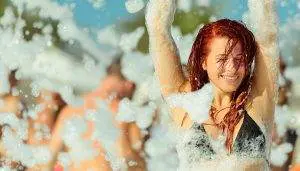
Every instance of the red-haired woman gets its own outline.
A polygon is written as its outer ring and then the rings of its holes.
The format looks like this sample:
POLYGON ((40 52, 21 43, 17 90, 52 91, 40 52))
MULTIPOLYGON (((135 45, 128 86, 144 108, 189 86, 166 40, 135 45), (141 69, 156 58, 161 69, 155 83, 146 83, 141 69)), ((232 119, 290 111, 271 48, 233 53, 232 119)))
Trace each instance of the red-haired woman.
POLYGON ((186 130, 194 130, 195 134, 207 135, 194 137, 178 151, 179 156, 185 156, 185 160, 181 158, 180 164, 185 164, 185 170, 192 170, 195 160, 205 160, 204 164, 217 158, 218 153, 211 142, 224 135, 224 148, 227 152, 226 156, 235 156, 239 159, 249 159, 253 162, 235 162, 236 170, 264 170, 269 168, 268 156, 269 134, 272 127, 275 103, 277 72, 277 63, 271 56, 277 57, 276 51, 277 49, 276 24, 273 0, 265 0, 254 2, 260 4, 262 8, 257 8, 262 15, 255 21, 261 32, 266 26, 271 29, 256 37, 241 22, 225 19, 210 23, 201 28, 193 44, 189 58, 188 65, 189 76, 185 79, 176 46, 170 32, 176 7, 175 0, 150 0, 147 8, 146 21, 150 42, 150 51, 160 83, 162 96, 166 97, 175 93, 196 91, 202 88, 205 84, 210 83, 213 89, 213 98, 208 119, 203 123, 196 123, 182 108, 175 108, 171 109, 173 119, 178 126, 186 130))

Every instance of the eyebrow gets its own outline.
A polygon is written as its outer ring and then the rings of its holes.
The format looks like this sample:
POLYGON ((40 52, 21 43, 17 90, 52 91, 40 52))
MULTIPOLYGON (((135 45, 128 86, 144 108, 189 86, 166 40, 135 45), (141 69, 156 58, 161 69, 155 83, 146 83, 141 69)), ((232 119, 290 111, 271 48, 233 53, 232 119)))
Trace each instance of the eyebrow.
POLYGON ((223 57, 227 55, 225 54, 220 54, 216 55, 216 57, 223 57))

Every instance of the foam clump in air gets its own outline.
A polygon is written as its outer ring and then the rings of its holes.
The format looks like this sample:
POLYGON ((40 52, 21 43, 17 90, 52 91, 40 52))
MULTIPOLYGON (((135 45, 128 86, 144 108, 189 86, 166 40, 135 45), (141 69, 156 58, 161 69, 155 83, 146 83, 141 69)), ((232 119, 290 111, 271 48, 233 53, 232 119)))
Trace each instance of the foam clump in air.
POLYGON ((90 36, 88 32, 83 29, 78 27, 73 17, 72 9, 67 6, 61 6, 56 2, 48 0, 38 1, 40 0, 27 0, 17 1, 13 0, 12 2, 21 12, 25 9, 30 10, 39 9, 39 16, 43 18, 48 18, 59 21, 58 27, 57 31, 61 39, 67 41, 71 40, 75 40, 79 42, 82 47, 88 52, 99 59, 106 66, 110 64, 114 56, 109 55, 106 51, 101 50, 90 36), (110 56, 111 57, 107 57, 107 55, 110 56))
POLYGON ((277 146, 272 148, 270 156, 271 161, 270 159, 270 162, 275 166, 279 166, 279 167, 284 165, 288 158, 288 153, 290 153, 293 149, 293 148, 292 144, 288 143, 284 143, 282 144, 281 144, 277 146))
POLYGON ((69 150, 68 153, 69 154, 72 161, 72 162, 76 163, 80 163, 81 161, 91 159, 97 156, 98 155, 97 151, 93 149, 93 141, 89 140, 82 139, 83 134, 87 131, 87 124, 83 117, 77 116, 71 118, 64 123, 63 133, 62 134, 62 138, 69 150))
POLYGON ((97 107, 94 109, 89 109, 84 111, 84 115, 75 116, 66 121, 65 124, 63 134, 62 134, 64 142, 68 147, 69 151, 60 155, 59 160, 60 164, 64 166, 68 166, 72 163, 79 163, 84 160, 91 159, 99 155, 99 151, 95 150, 94 143, 99 142, 104 149, 104 153, 108 161, 111 163, 112 167, 119 168, 123 168, 123 162, 120 162, 121 159, 117 157, 117 152, 115 149, 115 144, 120 132, 114 125, 113 116, 107 102, 101 99, 97 99, 97 107), (83 135, 87 132, 90 124, 94 126, 90 139, 82 139, 83 135))
POLYGON ((211 84, 207 84, 199 90, 193 92, 183 93, 179 93, 171 95, 166 98, 166 102, 168 103, 171 108, 178 107, 178 108, 182 108, 187 111, 192 120, 197 122, 200 123, 204 122, 208 117, 208 115, 213 96, 212 93, 212 89, 211 84))
POLYGON ((128 53, 124 54, 121 60, 121 64, 122 66, 121 70, 125 77, 130 80, 135 82, 136 84, 140 84, 144 82, 146 78, 153 74, 153 66, 152 59, 147 55, 145 55, 139 52, 130 52, 132 53, 128 53))
POLYGON ((50 159, 51 158, 51 154, 49 150, 44 146, 34 146, 28 145, 24 143, 24 140, 27 140, 28 132, 28 124, 26 120, 24 120, 17 118, 15 114, 11 113, 1 113, 2 116, 0 121, 0 125, 5 125, 2 130, 2 140, 1 140, 3 147, 5 151, 5 155, 13 161, 19 161, 24 165, 30 167, 31 167, 37 164, 43 164, 47 163, 50 159))
POLYGON ((97 32, 97 41, 102 44, 110 45, 114 47, 117 47, 119 43, 121 35, 120 37, 120 35, 117 31, 116 29, 116 25, 110 25, 98 31, 97 32))
POLYGON ((81 97, 74 95, 73 88, 69 86, 62 86, 64 87, 59 87, 61 88, 57 91, 61 93, 60 94, 62 98, 66 103, 71 105, 74 106, 79 106, 83 105, 83 101, 82 97, 81 97))
POLYGON ((138 28, 134 31, 130 33, 126 33, 122 34, 121 38, 120 39, 119 45, 122 50, 126 53, 127 52, 129 52, 133 50, 137 47, 137 43, 138 43, 142 35, 144 34, 145 30, 143 27, 140 27, 138 28))
POLYGON ((186 64, 188 63, 188 59, 191 51, 192 46, 194 42, 195 36, 192 34, 187 34, 183 36, 179 28, 180 27, 172 27, 171 32, 175 42, 177 46, 180 51, 179 50, 180 55, 181 63, 186 64))
POLYGON ((16 22, 16 18, 13 12, 13 9, 11 7, 7 7, 4 12, 4 14, 0 19, 0 24, 4 26, 8 26, 14 24, 16 22))
POLYGON ((104 6, 105 2, 105 0, 88 0, 88 2, 92 4, 92 6, 96 9, 98 9, 104 6))
POLYGON ((91 137, 92 140, 101 143, 101 146, 104 148, 105 152, 105 156, 106 158, 110 163, 112 167, 117 169, 125 167, 123 161, 122 163, 122 159, 118 157, 117 152, 115 146, 116 141, 120 134, 120 130, 115 126, 113 117, 114 115, 111 111, 108 105, 108 101, 103 101, 105 100, 98 99, 97 102, 97 106, 96 110, 87 110, 85 114, 85 118, 88 122, 92 122, 95 127, 91 137))
POLYGON ((10 158, 14 161, 19 161, 24 165, 30 167, 31 167, 37 164, 43 164, 47 163, 50 159, 51 158, 51 154, 49 150, 45 147, 42 146, 36 147, 25 144, 24 144, 22 139, 14 134, 14 133, 10 128, 6 127, 3 130, 3 137, 2 143, 6 151, 6 156, 10 158))
POLYGON ((0 89, 0 94, 4 94, 9 93, 10 89, 9 77, 10 71, 8 67, 0 60, 0 80, 1 84, 0 89))
POLYGON ((106 148, 111 147, 111 145, 113 145, 117 138, 120 132, 119 131, 114 125, 113 120, 114 120, 113 116, 114 116, 109 107, 107 102, 99 99, 97 102, 97 109, 95 110, 86 110, 85 119, 94 123, 95 125, 95 131, 93 132, 92 139, 101 142, 104 146, 106 148))
POLYGON ((276 130, 279 137, 281 137, 285 136, 285 134, 291 123, 293 116, 292 118, 292 114, 288 106, 284 105, 286 106, 276 106, 275 109, 274 118, 276 125, 276 130))
POLYGON ((135 13, 139 11, 143 8, 144 8, 145 4, 143 0, 128 0, 125 2, 125 6, 128 12, 131 13, 135 13))
POLYGON ((148 105, 144 106, 139 106, 133 102, 131 102, 127 97, 120 102, 119 107, 118 113, 116 118, 118 121, 129 122, 135 122, 139 128, 144 129, 148 128, 152 123, 156 107, 157 106, 153 103, 149 103, 148 105))
POLYGON ((209 7, 211 4, 211 0, 198 0, 196 1, 198 6, 209 7))
POLYGON ((186 12, 186 13, 191 11, 195 6, 202 7, 209 7, 211 2, 209 1, 211 0, 195 0, 197 1, 189 0, 178 0, 177 5, 177 7, 178 9, 183 11, 186 12))
POLYGON ((132 100, 138 103, 138 104, 142 104, 148 101, 156 101, 161 99, 161 95, 159 82, 153 72, 150 76, 144 78, 146 79, 138 85, 135 92, 132 100))
POLYGON ((62 168, 67 168, 71 165, 72 161, 72 160, 68 152, 60 152, 58 155, 57 159, 59 163, 64 167, 62 168))
MULTIPOLYGON (((14 20, 9 21, 14 21, 13 25, 5 22, 3 17, 2 17, 4 25, 6 23, 5 27, 1 27, 0 32, 1 37, 0 45, 2 60, 5 65, 11 70, 18 68, 17 75, 19 75, 19 79, 31 79, 34 81, 39 82, 41 87, 59 92, 59 89, 67 84, 77 90, 83 88, 80 83, 83 81, 78 81, 84 72, 82 72, 83 67, 73 65, 74 61, 57 57, 65 56, 71 58, 75 58, 71 55, 61 54, 57 53, 59 50, 55 49, 57 56, 49 51, 49 46, 52 46, 52 36, 53 28, 49 25, 44 25, 40 22, 35 22, 34 26, 41 29, 43 34, 34 34, 30 41, 24 41, 23 29, 25 25, 25 21, 19 16, 14 20), (70 65, 73 69, 72 75, 76 75, 76 79, 68 74, 70 65)), ((83 47, 85 51, 95 57, 100 57, 104 56, 108 57, 99 62, 102 66, 96 66, 92 71, 103 71, 105 66, 109 64, 111 59, 109 54, 100 50, 96 45, 96 43, 81 29, 77 27, 73 21, 73 15, 71 10, 65 6, 61 6, 57 3, 48 0, 42 1, 30 1, 25 0, 21 1, 11 1, 17 8, 20 16, 25 8, 27 10, 40 9, 39 14, 41 18, 47 18, 57 20, 59 20, 59 28, 58 30, 60 38, 69 41, 69 39, 78 41, 83 47), (79 35, 77 34, 83 35, 79 37, 73 35, 79 35), (98 67, 103 67, 102 69, 98 67)), ((67 97, 67 101, 73 104, 80 102, 72 97, 67 97)), ((8 7, 5 15, 7 19, 13 17, 8 7)), ((60 90, 65 92, 65 97, 68 96, 65 90, 60 90)), ((97 80, 94 78, 90 77, 90 80, 97 80)), ((86 80, 88 77, 82 77, 86 80)), ((87 85, 96 85, 88 83, 87 85)), ((91 74, 89 71, 89 77, 91 74)))
POLYGON ((8 125, 13 129, 15 130, 17 135, 23 140, 26 140, 28 135, 28 130, 27 132, 28 126, 28 122, 27 124, 26 120, 21 120, 13 113, 1 113, 0 122, 1 125, 8 125))
POLYGON ((138 104, 142 104, 149 101, 149 100, 153 101, 159 98, 161 98, 161 95, 159 86, 159 82, 157 81, 157 77, 155 76, 153 71, 154 71, 153 63, 151 58, 148 54, 144 54, 136 51, 132 51, 134 52, 125 53, 121 59, 121 71, 124 76, 129 80, 133 81, 135 83, 136 87, 132 100, 138 104))
POLYGON ((296 58, 294 57, 296 57, 293 53, 295 50, 298 54, 299 52, 299 48, 298 50, 299 45, 299 41, 294 37, 298 37, 300 32, 300 14, 298 13, 294 15, 290 17, 289 17, 285 23, 280 25, 279 31, 279 40, 280 40, 279 44, 281 53, 284 54, 285 61, 286 61, 289 66, 289 64, 293 65, 294 64, 293 62, 296 58))
POLYGON ((192 0, 179 0, 177 5, 178 9, 183 10, 181 11, 187 12, 191 11, 192 7, 193 3, 192 5, 192 0))
POLYGON ((178 159, 175 146, 176 146, 176 138, 174 134, 167 125, 157 124, 152 128, 150 133, 151 137, 150 138, 145 144, 145 151, 149 157, 146 160, 148 164, 147 165, 147 169, 150 171, 163 170, 170 171, 177 170, 178 164, 178 159))

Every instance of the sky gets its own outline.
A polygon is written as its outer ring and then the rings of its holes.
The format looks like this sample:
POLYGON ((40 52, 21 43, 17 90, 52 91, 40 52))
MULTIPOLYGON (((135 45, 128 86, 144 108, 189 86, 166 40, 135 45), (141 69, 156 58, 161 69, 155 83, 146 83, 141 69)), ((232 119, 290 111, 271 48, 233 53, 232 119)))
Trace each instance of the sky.
POLYGON ((105 0, 105 4, 100 8, 98 9, 93 7, 88 1, 89 0, 55 0, 62 4, 68 4, 75 3, 76 5, 75 9, 74 10, 75 19, 76 19, 78 25, 84 27, 91 27, 102 28, 106 26, 107 25, 118 22, 118 20, 123 20, 133 16, 134 15, 130 14, 126 11, 125 4, 125 0, 105 0))
MULTIPOLYGON (((102 28, 110 24, 115 23, 121 20, 125 20, 135 15, 127 12, 125 6, 125 0, 105 0, 105 3, 103 7, 99 9, 95 9, 87 0, 55 0, 62 4, 68 4, 75 3, 76 5, 74 12, 76 21, 79 26, 84 27, 89 27, 102 28)), ((223 7, 219 9, 218 14, 219 17, 227 17, 233 19, 241 19, 242 14, 247 10, 247 0, 211 0, 213 5, 220 5, 223 7)), ((299 11, 299 6, 297 2, 298 0, 277 0, 277 8, 281 23, 284 23, 288 17, 292 16, 299 11)))
MULTIPOLYGON (((282 24, 284 24, 287 20, 290 17, 300 12, 298 3, 298 1, 300 5, 300 0, 276 0, 277 2, 277 10, 281 25, 282 24)), ((231 2, 225 4, 223 9, 222 10, 221 15, 231 18, 240 19, 243 14, 247 9, 247 0, 226 0, 231 2)))

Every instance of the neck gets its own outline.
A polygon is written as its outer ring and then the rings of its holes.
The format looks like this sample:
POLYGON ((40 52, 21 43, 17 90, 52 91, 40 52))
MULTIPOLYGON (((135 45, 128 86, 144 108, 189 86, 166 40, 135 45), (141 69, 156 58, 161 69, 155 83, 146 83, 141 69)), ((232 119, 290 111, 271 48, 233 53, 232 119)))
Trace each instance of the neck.
POLYGON ((218 109, 226 107, 229 107, 231 103, 232 95, 232 93, 223 92, 223 91, 216 87, 214 89, 214 100, 212 105, 216 108, 218 109))
POLYGON ((230 104, 231 106, 231 101, 232 93, 228 93, 224 92, 218 88, 214 86, 214 98, 212 104, 212 105, 217 111, 216 115, 214 117, 215 121, 213 122, 220 123, 229 110, 230 104))

